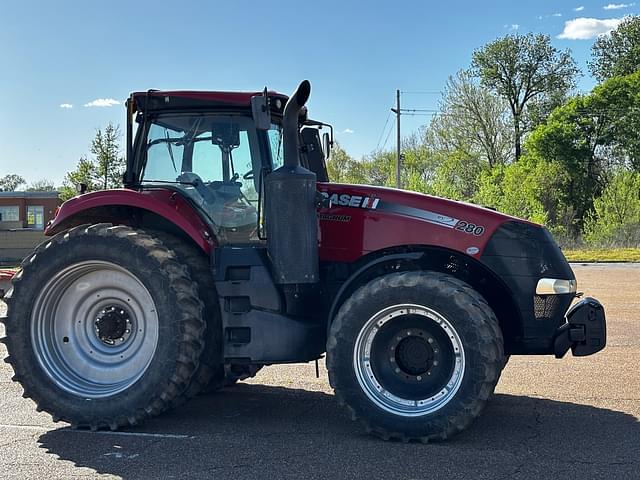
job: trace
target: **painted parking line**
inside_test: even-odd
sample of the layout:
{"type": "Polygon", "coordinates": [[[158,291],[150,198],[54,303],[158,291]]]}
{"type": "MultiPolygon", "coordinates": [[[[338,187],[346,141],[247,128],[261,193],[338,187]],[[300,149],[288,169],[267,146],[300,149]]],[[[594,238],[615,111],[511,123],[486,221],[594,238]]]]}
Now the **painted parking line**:
{"type": "Polygon", "coordinates": [[[75,430],[68,427],[53,430],[49,428],[33,425],[22,425],[0,424],[0,428],[41,432],[59,432],[76,433],[96,435],[131,436],[129,437],[165,438],[170,439],[180,439],[187,440],[196,438],[196,436],[179,434],[163,433],[135,432],[120,431],[100,430],[96,431],[86,430],[75,430]]]}

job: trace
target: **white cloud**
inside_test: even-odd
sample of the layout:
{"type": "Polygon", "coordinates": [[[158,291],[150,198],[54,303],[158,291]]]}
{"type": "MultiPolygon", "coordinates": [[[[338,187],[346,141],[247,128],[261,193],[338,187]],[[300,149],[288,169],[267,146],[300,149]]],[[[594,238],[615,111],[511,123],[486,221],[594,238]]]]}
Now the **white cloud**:
{"type": "Polygon", "coordinates": [[[573,9],[573,10],[577,12],[583,11],[584,10],[584,6],[579,6],[573,9]]]}
{"type": "Polygon", "coordinates": [[[504,25],[504,28],[514,31],[516,31],[519,29],[520,25],[518,24],[508,24],[504,25]]]}
{"type": "Polygon", "coordinates": [[[631,3],[627,4],[624,3],[616,4],[611,3],[603,7],[604,10],[614,10],[627,8],[631,7],[635,5],[635,3],[631,3]]]}
{"type": "Polygon", "coordinates": [[[554,13],[550,16],[555,17],[560,17],[563,15],[560,13],[554,13]]]}
{"type": "Polygon", "coordinates": [[[59,105],[59,107],[65,109],[69,109],[73,108],[73,105],[68,103],[63,103],[59,105]]]}
{"type": "Polygon", "coordinates": [[[122,103],[112,98],[105,99],[107,98],[99,98],[88,103],[84,104],[84,107],[110,107],[115,105],[119,105],[122,103]]]}
{"type": "Polygon", "coordinates": [[[586,18],[577,18],[565,22],[564,28],[563,32],[558,35],[557,38],[575,40],[584,40],[594,38],[600,35],[608,33],[619,25],[623,19],[621,18],[606,19],[586,18]]]}
{"type": "Polygon", "coordinates": [[[355,133],[354,130],[350,129],[351,128],[347,128],[343,130],[342,133],[347,134],[351,134],[355,133]]]}

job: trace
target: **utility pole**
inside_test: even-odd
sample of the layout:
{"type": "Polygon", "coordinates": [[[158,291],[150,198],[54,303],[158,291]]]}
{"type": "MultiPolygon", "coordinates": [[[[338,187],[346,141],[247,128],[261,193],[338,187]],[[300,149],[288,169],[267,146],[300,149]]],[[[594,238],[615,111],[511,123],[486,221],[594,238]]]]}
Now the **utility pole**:
{"type": "Polygon", "coordinates": [[[396,107],[394,110],[392,107],[391,111],[395,113],[397,118],[397,148],[396,171],[396,185],[398,189],[402,188],[401,181],[401,142],[400,117],[401,113],[400,102],[400,91],[399,88],[396,92],[396,107]]]}

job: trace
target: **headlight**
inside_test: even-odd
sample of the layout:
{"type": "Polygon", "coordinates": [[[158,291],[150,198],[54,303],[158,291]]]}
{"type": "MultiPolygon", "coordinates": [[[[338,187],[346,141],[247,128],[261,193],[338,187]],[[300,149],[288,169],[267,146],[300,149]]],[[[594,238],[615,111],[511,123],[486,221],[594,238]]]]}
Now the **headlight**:
{"type": "Polygon", "coordinates": [[[536,288],[536,295],[554,295],[575,293],[577,289],[577,280],[570,280],[547,278],[543,278],[538,281],[536,288]]]}

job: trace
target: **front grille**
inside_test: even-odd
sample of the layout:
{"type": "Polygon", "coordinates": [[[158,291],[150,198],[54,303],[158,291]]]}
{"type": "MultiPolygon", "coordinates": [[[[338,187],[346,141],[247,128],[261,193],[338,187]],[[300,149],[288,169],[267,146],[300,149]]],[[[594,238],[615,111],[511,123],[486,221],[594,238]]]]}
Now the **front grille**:
{"type": "Polygon", "coordinates": [[[565,312],[563,310],[566,302],[564,296],[565,295],[534,295],[534,313],[536,320],[551,320],[561,318],[565,312]]]}

